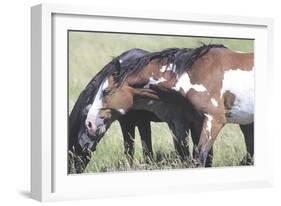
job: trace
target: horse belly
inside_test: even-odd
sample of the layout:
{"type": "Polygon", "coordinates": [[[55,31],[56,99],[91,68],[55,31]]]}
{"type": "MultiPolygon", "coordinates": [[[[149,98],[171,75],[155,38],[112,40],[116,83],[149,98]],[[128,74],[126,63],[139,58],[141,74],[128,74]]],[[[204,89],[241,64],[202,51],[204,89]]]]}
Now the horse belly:
{"type": "Polygon", "coordinates": [[[229,70],[224,76],[223,87],[224,91],[228,91],[232,93],[235,97],[231,107],[230,107],[226,113],[227,122],[231,123],[244,124],[251,124],[254,120],[254,71],[233,70],[229,70]]]}

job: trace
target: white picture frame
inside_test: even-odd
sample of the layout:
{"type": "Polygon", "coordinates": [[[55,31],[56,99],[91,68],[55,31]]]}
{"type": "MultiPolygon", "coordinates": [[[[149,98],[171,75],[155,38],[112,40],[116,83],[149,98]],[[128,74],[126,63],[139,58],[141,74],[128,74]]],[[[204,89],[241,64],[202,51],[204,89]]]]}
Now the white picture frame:
{"type": "Polygon", "coordinates": [[[267,88],[271,86],[271,79],[273,75],[272,57],[273,45],[272,35],[273,23],[272,19],[255,17],[246,17],[194,14],[184,13],[171,13],[167,14],[163,12],[116,10],[108,8],[96,8],[49,4],[41,4],[31,8],[31,68],[31,106],[32,110],[31,119],[32,126],[31,131],[31,197],[37,200],[44,201],[91,198],[119,196],[124,195],[167,193],[210,190],[217,189],[229,189],[251,187],[267,187],[273,185],[273,136],[269,125],[270,117],[267,110],[273,100],[268,91],[264,87],[266,81],[267,88]],[[65,137],[66,129],[66,115],[63,102],[60,98],[65,99],[67,91],[66,84],[60,84],[61,81],[67,81],[65,70],[68,64],[65,60],[67,44],[65,33],[68,29],[93,30],[124,32],[147,33],[149,28],[151,33],[176,34],[244,38],[255,38],[256,95],[255,122],[255,165],[251,167],[240,167],[182,170],[156,171],[84,175],[67,175],[67,164],[66,160],[67,152],[65,138],[55,138],[59,135],[65,137]],[[172,29],[168,31],[162,29],[167,25],[172,29]]]}

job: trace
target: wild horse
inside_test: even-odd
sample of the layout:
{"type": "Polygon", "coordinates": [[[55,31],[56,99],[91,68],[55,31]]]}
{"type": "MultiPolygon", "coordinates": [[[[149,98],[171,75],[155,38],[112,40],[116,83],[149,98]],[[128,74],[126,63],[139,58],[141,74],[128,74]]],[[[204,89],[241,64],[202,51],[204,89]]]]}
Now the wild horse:
{"type": "Polygon", "coordinates": [[[222,127],[227,123],[235,123],[239,124],[244,135],[247,151],[249,155],[248,161],[252,160],[254,153],[254,86],[253,53],[240,53],[232,51],[222,45],[204,45],[194,49],[182,49],[174,48],[147,54],[132,61],[128,61],[121,65],[122,70],[117,74],[110,76],[103,81],[99,90],[99,101],[95,100],[88,112],[86,122],[88,132],[93,136],[100,134],[105,132],[109,126],[116,118],[111,109],[120,110],[125,114],[138,105],[139,109],[149,110],[155,102],[157,100],[174,104],[174,108],[180,106],[185,109],[182,113],[185,118],[187,124],[199,121],[192,114],[203,114],[202,118],[203,124],[198,145],[194,144],[198,151],[196,156],[201,166],[206,166],[208,155],[217,136],[222,127]],[[186,105],[179,104],[179,99],[170,98],[175,93],[185,100],[186,105]],[[143,99],[141,103],[137,103],[139,99],[143,99]]]}
{"type": "MultiPolygon", "coordinates": [[[[149,52],[139,49],[132,49],[125,52],[107,65],[93,78],[81,93],[73,108],[69,118],[69,138],[68,147],[69,153],[68,172],[75,173],[82,173],[91,158],[91,152],[95,150],[97,144],[104,134],[100,132],[99,135],[92,136],[86,128],[89,127],[89,123],[85,126],[85,121],[87,114],[95,99],[100,98],[99,89],[100,85],[107,76],[120,74],[120,62],[124,63],[130,60],[131,61],[148,53],[149,52]],[[116,67],[116,62],[118,63],[116,67]]],[[[158,102],[158,105],[165,111],[169,111],[164,114],[166,115],[161,114],[159,119],[153,110],[146,111],[144,110],[132,110],[123,115],[124,111],[119,109],[115,110],[113,108],[110,110],[118,119],[123,133],[125,153],[130,161],[133,159],[134,151],[135,127],[138,127],[142,142],[144,156],[148,159],[152,161],[153,153],[151,139],[151,130],[150,121],[158,122],[161,121],[169,121],[169,125],[175,136],[174,140],[175,148],[182,158],[185,159],[189,156],[188,142],[186,137],[189,129],[182,122],[186,120],[174,116],[174,120],[169,119],[172,113],[175,114],[182,113],[182,110],[176,109],[167,109],[170,105],[158,102]]],[[[192,126],[192,137],[194,142],[199,142],[199,132],[202,126],[202,120],[201,123],[197,123],[192,126]]],[[[211,164],[211,160],[209,160],[207,164],[211,164]]],[[[102,95],[105,95],[106,91],[104,91],[102,95]]],[[[198,117],[199,120],[202,117],[198,117]]]]}

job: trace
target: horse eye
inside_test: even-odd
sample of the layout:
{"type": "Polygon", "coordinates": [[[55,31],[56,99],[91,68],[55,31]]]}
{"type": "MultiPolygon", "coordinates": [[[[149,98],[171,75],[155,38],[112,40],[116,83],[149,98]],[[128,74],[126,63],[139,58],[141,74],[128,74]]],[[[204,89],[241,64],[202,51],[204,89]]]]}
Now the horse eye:
{"type": "Polygon", "coordinates": [[[104,96],[108,95],[110,92],[110,90],[107,89],[103,90],[103,94],[102,92],[103,96],[104,96]]]}

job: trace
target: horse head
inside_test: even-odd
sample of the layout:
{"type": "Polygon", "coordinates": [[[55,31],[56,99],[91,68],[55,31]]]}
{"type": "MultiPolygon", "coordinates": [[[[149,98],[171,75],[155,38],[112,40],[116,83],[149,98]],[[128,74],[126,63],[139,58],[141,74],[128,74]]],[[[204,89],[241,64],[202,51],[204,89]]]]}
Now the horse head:
{"type": "MultiPolygon", "coordinates": [[[[95,150],[98,143],[112,123],[116,119],[123,114],[123,110],[118,110],[117,106],[115,107],[111,105],[117,105],[116,98],[109,101],[107,96],[111,95],[109,91],[115,86],[111,84],[117,79],[122,72],[121,64],[129,60],[135,59],[149,52],[139,49],[132,49],[123,53],[108,64],[94,77],[80,94],[73,108],[69,117],[69,135],[68,148],[71,158],[74,162],[74,172],[82,173],[91,156],[91,152],[95,150]]],[[[68,165],[72,166],[73,165],[70,160],[68,165]]]]}

